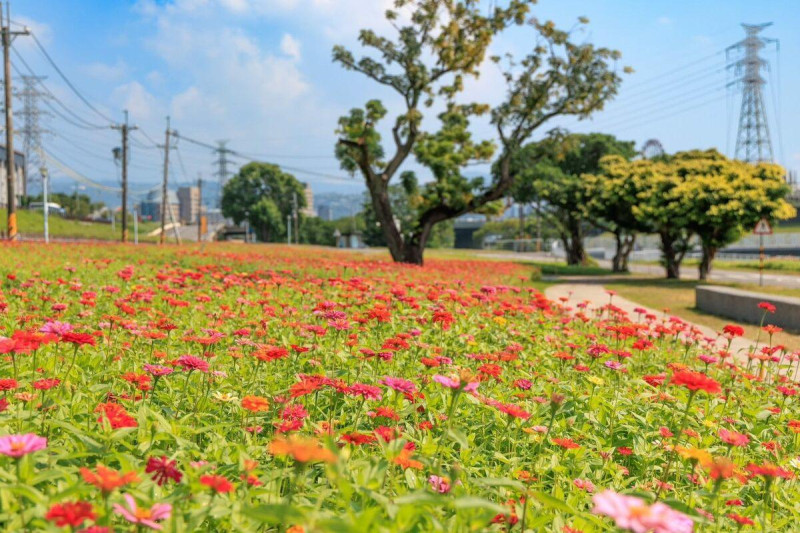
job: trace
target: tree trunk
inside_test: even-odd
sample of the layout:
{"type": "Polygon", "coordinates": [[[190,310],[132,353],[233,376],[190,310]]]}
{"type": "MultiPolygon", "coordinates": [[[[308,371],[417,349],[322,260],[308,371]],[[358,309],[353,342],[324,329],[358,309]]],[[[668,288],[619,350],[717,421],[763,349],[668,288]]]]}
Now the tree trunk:
{"type": "Polygon", "coordinates": [[[569,235],[562,234],[562,240],[565,246],[566,260],[568,265],[584,265],[588,263],[587,255],[583,245],[583,238],[582,229],[579,222],[574,222],[569,224],[569,235]]]}
{"type": "Polygon", "coordinates": [[[383,181],[380,176],[375,176],[371,179],[367,178],[367,182],[374,211],[383,231],[390,254],[395,262],[410,262],[405,260],[404,243],[404,238],[395,224],[391,202],[389,198],[387,183],[383,181]]]}
{"type": "Polygon", "coordinates": [[[633,250],[636,238],[636,234],[629,234],[615,233],[616,248],[614,256],[612,260],[612,272],[629,272],[628,260],[630,254],[633,250]]]}
{"type": "Polygon", "coordinates": [[[702,281],[707,280],[712,268],[712,263],[717,252],[717,248],[713,246],[702,243],[702,257],[698,268],[699,278],[702,281]]]}
{"type": "Polygon", "coordinates": [[[411,234],[405,241],[403,247],[403,257],[401,262],[422,266],[424,263],[423,257],[424,251],[430,236],[434,223],[430,221],[425,221],[420,229],[411,234]]]}
{"type": "Polygon", "coordinates": [[[664,264],[666,271],[666,279],[680,279],[680,264],[682,257],[682,254],[680,258],[675,246],[677,240],[672,237],[662,233],[661,236],[662,252],[664,264]]]}

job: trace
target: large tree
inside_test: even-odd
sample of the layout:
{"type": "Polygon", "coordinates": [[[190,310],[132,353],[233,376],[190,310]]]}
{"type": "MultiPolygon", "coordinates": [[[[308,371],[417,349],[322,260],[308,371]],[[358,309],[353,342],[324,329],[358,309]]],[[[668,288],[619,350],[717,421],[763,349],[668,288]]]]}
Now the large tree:
{"type": "MultiPolygon", "coordinates": [[[[390,185],[388,191],[393,210],[395,223],[399,226],[402,234],[409,234],[415,227],[419,204],[422,200],[421,190],[414,173],[409,170],[401,174],[399,183],[390,185]]],[[[364,241],[366,245],[386,247],[387,243],[380,221],[376,216],[371,200],[368,193],[363,211],[365,225],[364,236],[364,241]]],[[[452,247],[454,242],[454,226],[452,220],[435,225],[431,232],[427,243],[430,248],[441,248],[452,247]]]]}
{"type": "Polygon", "coordinates": [[[645,190],[645,185],[629,170],[628,163],[633,154],[633,143],[629,143],[630,150],[625,149],[622,155],[609,155],[602,158],[599,163],[599,174],[584,175],[591,192],[587,208],[592,224],[614,235],[616,247],[612,262],[612,271],[617,272],[629,272],[628,260],[636,241],[637,234],[651,231],[650,225],[636,216],[635,208],[641,201],[640,196],[645,190]]]}
{"type": "Polygon", "coordinates": [[[525,146],[515,154],[511,161],[511,174],[516,178],[512,192],[515,200],[525,203],[533,203],[538,206],[539,212],[558,233],[564,247],[567,263],[571,265],[584,263],[588,260],[584,245],[585,231],[590,222],[596,222],[605,229],[616,232],[617,228],[607,220],[592,216],[591,203],[603,185],[592,176],[600,170],[600,160],[605,156],[613,154],[630,159],[635,153],[633,142],[618,141],[614,136],[599,133],[583,134],[566,134],[560,131],[553,131],[545,139],[525,146]]]}
{"type": "MultiPolygon", "coordinates": [[[[380,101],[372,100],[339,119],[337,153],[343,169],[362,174],[393,260],[421,264],[424,250],[434,225],[480,208],[503,197],[512,185],[511,159],[533,132],[557,115],[589,116],[615,94],[620,79],[613,67],[618,52],[571,41],[569,33],[556,29],[554,24],[528,17],[535,0],[508,0],[505,7],[495,7],[489,15],[478,0],[395,0],[395,7],[385,14],[396,32],[386,37],[366,28],[359,33],[360,44],[372,52],[359,59],[343,46],[334,47],[333,59],[347,69],[361,73],[369,79],[399,95],[400,110],[391,117],[392,147],[387,153],[378,128],[389,113],[380,101]],[[533,51],[519,59],[507,58],[503,72],[507,87],[504,100],[493,108],[484,103],[462,102],[465,78],[479,76],[493,37],[514,25],[528,25],[532,31],[533,51]],[[431,173],[429,182],[420,187],[422,199],[416,208],[413,225],[406,230],[397,226],[389,191],[390,182],[411,155],[431,173]],[[470,119],[487,113],[496,132],[497,142],[471,140],[470,119]],[[497,170],[489,181],[464,176],[466,165],[493,160],[497,170]],[[424,111],[435,107],[439,109],[440,129],[430,132],[423,130],[424,111]]],[[[491,59],[501,65],[501,57],[491,59]]]]}
{"type": "Polygon", "coordinates": [[[780,166],[764,163],[756,165],[730,160],[715,150],[695,150],[662,157],[657,160],[609,161],[606,169],[615,179],[630,180],[638,200],[633,207],[633,214],[650,232],[658,234],[667,278],[679,279],[681,264],[686,253],[692,249],[694,237],[699,240],[702,251],[699,273],[700,279],[706,279],[718,250],[736,241],[763,217],[773,221],[794,216],[795,209],[784,199],[789,190],[783,180],[784,172],[780,166]]]}
{"type": "Polygon", "coordinates": [[[294,204],[296,200],[299,217],[299,210],[306,206],[303,184],[292,175],[281,170],[277,165],[260,162],[252,162],[243,166],[236,175],[225,184],[222,195],[221,206],[223,215],[232,219],[237,224],[247,221],[255,231],[259,240],[266,242],[284,239],[287,231],[286,224],[287,217],[293,213],[294,204]]]}
{"type": "Polygon", "coordinates": [[[672,158],[673,172],[684,178],[685,196],[690,199],[689,229],[700,239],[702,255],[699,267],[699,279],[707,279],[718,250],[737,241],[763,217],[771,221],[790,218],[796,214],[795,209],[785,199],[790,190],[784,179],[785,170],[777,164],[762,163],[755,165],[729,159],[715,150],[681,152],[672,158]]]}

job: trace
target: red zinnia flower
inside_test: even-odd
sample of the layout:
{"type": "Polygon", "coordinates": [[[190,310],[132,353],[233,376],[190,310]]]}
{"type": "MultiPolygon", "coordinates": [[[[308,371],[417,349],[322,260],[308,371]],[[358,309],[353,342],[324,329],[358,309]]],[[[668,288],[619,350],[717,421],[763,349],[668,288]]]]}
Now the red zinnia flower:
{"type": "Polygon", "coordinates": [[[749,518],[735,513],[731,513],[727,515],[727,516],[736,522],[741,525],[753,525],[756,523],[749,518]]]}
{"type": "Polygon", "coordinates": [[[552,438],[552,442],[565,449],[575,449],[581,446],[569,438],[552,438]]]}
{"type": "Polygon", "coordinates": [[[200,483],[207,486],[217,493],[226,493],[234,490],[234,485],[223,476],[206,474],[200,477],[200,483]]]}
{"type": "Polygon", "coordinates": [[[765,463],[761,465],[757,465],[751,462],[746,468],[753,476],[760,475],[770,479],[780,477],[780,478],[789,479],[793,477],[792,473],[771,463],[765,463]]]}
{"type": "Polygon", "coordinates": [[[59,527],[63,527],[67,526],[74,527],[80,526],[85,520],[94,520],[96,516],[93,511],[92,504],[89,502],[77,501],[79,502],[66,502],[52,505],[45,516],[46,519],[54,523],[59,527]]]}
{"type": "Polygon", "coordinates": [[[62,382],[56,378],[48,378],[46,379],[42,379],[37,381],[32,384],[33,388],[40,390],[48,390],[57,386],[62,382]]]}
{"type": "Polygon", "coordinates": [[[182,473],[176,468],[177,462],[173,460],[169,460],[166,456],[161,456],[160,458],[152,457],[149,458],[145,471],[147,473],[153,473],[152,478],[159,486],[163,486],[170,479],[178,483],[182,480],[182,473]]]}
{"type": "Polygon", "coordinates": [[[61,337],[61,342],[68,342],[77,346],[86,345],[96,346],[96,340],[91,334],[83,333],[79,333],[70,331],[65,333],[61,337]]]}
{"type": "Polygon", "coordinates": [[[721,388],[720,384],[715,380],[699,372],[686,370],[676,372],[671,378],[670,383],[674,385],[681,385],[692,391],[702,390],[710,394],[714,394],[720,392],[721,388]]]}
{"type": "Polygon", "coordinates": [[[758,304],[758,308],[770,313],[775,313],[776,309],[775,305],[772,304],[768,302],[761,302],[758,304]]]}
{"type": "Polygon", "coordinates": [[[723,428],[719,430],[719,437],[726,443],[733,446],[746,446],[750,439],[747,435],[739,433],[735,431],[728,430],[723,428]]]}

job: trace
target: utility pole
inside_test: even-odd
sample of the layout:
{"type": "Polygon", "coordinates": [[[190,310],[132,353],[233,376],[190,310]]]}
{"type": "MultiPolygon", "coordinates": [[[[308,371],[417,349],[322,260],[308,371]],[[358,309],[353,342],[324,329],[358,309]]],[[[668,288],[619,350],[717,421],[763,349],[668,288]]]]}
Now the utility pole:
{"type": "Polygon", "coordinates": [[[5,113],[6,151],[7,204],[7,218],[8,240],[13,241],[17,239],[16,199],[15,167],[14,134],[13,122],[10,48],[12,39],[19,35],[29,35],[27,27],[20,31],[12,31],[11,27],[9,2],[6,2],[6,18],[2,18],[2,4],[0,4],[0,22],[2,37],[4,68],[4,91],[5,113]]]}
{"type": "Polygon", "coordinates": [[[294,192],[292,202],[292,214],[293,218],[294,228],[295,243],[299,245],[299,224],[297,192],[294,192]]]}
{"type": "Polygon", "coordinates": [[[197,187],[198,189],[198,203],[197,226],[198,226],[197,241],[201,243],[203,233],[202,228],[203,224],[202,201],[202,179],[201,174],[198,173],[197,187]]]}
{"type": "MultiPolygon", "coordinates": [[[[170,119],[167,115],[166,120],[165,142],[164,149],[164,163],[163,174],[161,208],[160,218],[161,218],[160,224],[161,230],[159,242],[162,246],[165,242],[165,225],[167,213],[168,191],[169,156],[170,147],[169,144],[171,132],[170,129],[170,119]]],[[[171,206],[170,207],[170,215],[172,215],[171,206]]]]}
{"type": "Polygon", "coordinates": [[[43,212],[44,226],[44,237],[45,243],[49,243],[49,193],[48,172],[43,163],[40,169],[40,174],[42,178],[43,204],[44,208],[43,212]]]}
{"type": "Polygon", "coordinates": [[[735,158],[748,162],[773,162],[774,158],[767,120],[766,110],[763,99],[762,88],[766,82],[761,75],[761,69],[769,67],[767,63],[758,53],[769,44],[779,44],[776,39],[758,37],[761,31],[773,23],[756,24],[742,24],[747,36],[744,39],[726,49],[726,57],[732,50],[744,50],[744,55],[729,64],[727,68],[733,68],[737,78],[727,85],[742,84],[742,98],[735,151],[735,158]]]}
{"type": "Polygon", "coordinates": [[[122,197],[122,202],[121,211],[122,218],[121,222],[122,230],[121,242],[126,243],[128,238],[127,227],[127,202],[128,182],[127,178],[128,156],[128,137],[129,131],[136,130],[137,126],[130,126],[128,123],[128,111],[124,109],[124,114],[125,120],[123,124],[119,124],[111,125],[112,129],[117,129],[121,131],[122,140],[121,153],[121,157],[122,197]]]}

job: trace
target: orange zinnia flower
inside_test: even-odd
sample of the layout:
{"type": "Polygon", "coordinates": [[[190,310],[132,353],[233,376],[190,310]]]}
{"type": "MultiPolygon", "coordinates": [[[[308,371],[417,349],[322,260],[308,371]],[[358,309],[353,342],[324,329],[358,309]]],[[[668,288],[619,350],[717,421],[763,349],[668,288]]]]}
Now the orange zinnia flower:
{"type": "Polygon", "coordinates": [[[331,451],[324,447],[315,439],[300,436],[293,434],[287,438],[279,436],[269,444],[269,451],[274,455],[290,457],[301,463],[314,462],[326,462],[331,463],[335,461],[336,457],[331,451]]]}
{"type": "Polygon", "coordinates": [[[411,459],[412,451],[404,448],[397,457],[392,460],[392,462],[399,465],[404,469],[410,468],[419,469],[423,469],[423,464],[419,461],[411,459]]]}
{"type": "Polygon", "coordinates": [[[268,400],[263,397],[250,395],[242,398],[241,404],[244,409],[254,412],[261,412],[268,411],[270,405],[268,400]]]}
{"type": "Polygon", "coordinates": [[[80,469],[81,475],[86,482],[95,486],[103,492],[108,493],[116,489],[139,480],[137,474],[133,471],[123,474],[120,472],[106,467],[100,464],[96,465],[96,473],[84,467],[80,469]]]}

